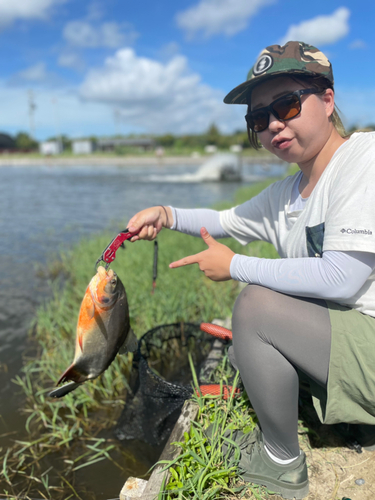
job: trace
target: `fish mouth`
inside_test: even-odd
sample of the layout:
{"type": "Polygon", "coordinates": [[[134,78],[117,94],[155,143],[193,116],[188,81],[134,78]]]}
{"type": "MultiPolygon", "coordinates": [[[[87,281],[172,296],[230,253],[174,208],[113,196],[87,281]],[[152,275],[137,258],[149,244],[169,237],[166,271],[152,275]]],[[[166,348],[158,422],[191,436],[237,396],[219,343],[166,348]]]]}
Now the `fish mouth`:
{"type": "Polygon", "coordinates": [[[97,270],[97,274],[98,274],[100,279],[111,279],[116,276],[117,276],[113,269],[109,269],[108,271],[102,266],[98,266],[97,270]]]}
{"type": "Polygon", "coordinates": [[[99,266],[97,269],[97,273],[99,276],[99,278],[103,279],[107,277],[107,273],[106,269],[102,266],[99,266]]]}
{"type": "Polygon", "coordinates": [[[119,295],[115,290],[117,282],[117,275],[111,268],[108,272],[103,266],[98,266],[97,273],[90,284],[89,290],[93,301],[94,305],[100,309],[105,310],[111,308],[117,300],[119,295]],[[112,287],[109,291],[107,288],[112,280],[116,280],[112,287]]]}

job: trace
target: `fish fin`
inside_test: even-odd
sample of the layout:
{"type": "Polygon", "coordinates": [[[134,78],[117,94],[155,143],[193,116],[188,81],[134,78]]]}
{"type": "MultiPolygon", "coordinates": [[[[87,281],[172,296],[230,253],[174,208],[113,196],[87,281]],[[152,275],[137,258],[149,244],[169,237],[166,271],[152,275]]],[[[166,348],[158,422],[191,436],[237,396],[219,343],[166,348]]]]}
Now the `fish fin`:
{"type": "Polygon", "coordinates": [[[71,392],[77,388],[80,384],[77,383],[72,381],[65,385],[57,388],[52,391],[48,394],[49,397],[60,398],[71,392]]]}
{"type": "Polygon", "coordinates": [[[137,350],[138,346],[138,340],[132,328],[131,327],[125,341],[121,347],[119,351],[120,354],[124,354],[127,352],[134,352],[137,350]]]}
{"type": "Polygon", "coordinates": [[[91,302],[90,303],[86,303],[86,309],[88,318],[91,319],[94,317],[95,313],[95,299],[90,289],[91,302]]]}
{"type": "Polygon", "coordinates": [[[82,353],[83,351],[83,335],[81,331],[78,334],[78,343],[80,347],[82,353]]]}
{"type": "Polygon", "coordinates": [[[63,382],[65,382],[71,380],[77,383],[82,383],[85,379],[84,377],[82,381],[82,373],[79,372],[76,368],[75,364],[73,362],[64,372],[59,379],[56,385],[58,385],[63,382]]]}

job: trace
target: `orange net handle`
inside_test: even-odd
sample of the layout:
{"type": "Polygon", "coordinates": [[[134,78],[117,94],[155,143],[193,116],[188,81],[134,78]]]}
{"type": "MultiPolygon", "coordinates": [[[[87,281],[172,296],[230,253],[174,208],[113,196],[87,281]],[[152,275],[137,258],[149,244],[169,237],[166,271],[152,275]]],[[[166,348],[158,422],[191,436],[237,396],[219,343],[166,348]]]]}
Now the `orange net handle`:
{"type": "MultiPolygon", "coordinates": [[[[218,384],[212,384],[210,385],[201,385],[199,388],[202,395],[205,396],[205,395],[222,396],[224,400],[227,400],[230,396],[232,392],[232,386],[223,385],[222,387],[218,384]]],[[[233,396],[240,393],[240,389],[236,388],[233,393],[233,396]]],[[[196,392],[199,397],[200,396],[199,392],[197,389],[196,392]]]]}
{"type": "Polygon", "coordinates": [[[205,332],[218,338],[224,340],[232,340],[232,334],[231,330],[225,328],[214,324],[208,323],[201,323],[200,325],[200,329],[205,332]]]}

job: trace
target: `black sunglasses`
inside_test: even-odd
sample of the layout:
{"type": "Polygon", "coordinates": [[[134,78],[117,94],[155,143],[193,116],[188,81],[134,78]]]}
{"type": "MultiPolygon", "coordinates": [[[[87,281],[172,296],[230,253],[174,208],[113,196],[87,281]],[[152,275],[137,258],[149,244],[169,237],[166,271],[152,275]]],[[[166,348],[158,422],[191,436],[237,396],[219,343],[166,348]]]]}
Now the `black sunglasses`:
{"type": "Polygon", "coordinates": [[[286,121],[291,119],[299,115],[301,111],[301,95],[308,94],[315,94],[323,92],[321,89],[315,89],[311,88],[307,89],[297,90],[281,97],[273,101],[270,105],[248,112],[245,116],[246,121],[250,129],[256,132],[261,132],[267,129],[269,123],[269,119],[271,112],[277,120],[286,121]]]}

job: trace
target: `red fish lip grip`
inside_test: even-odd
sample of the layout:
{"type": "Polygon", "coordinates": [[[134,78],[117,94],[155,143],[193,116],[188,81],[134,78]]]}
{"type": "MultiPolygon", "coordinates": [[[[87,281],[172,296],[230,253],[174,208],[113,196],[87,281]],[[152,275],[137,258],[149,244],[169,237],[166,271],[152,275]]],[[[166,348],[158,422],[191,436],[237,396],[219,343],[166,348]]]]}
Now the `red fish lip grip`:
{"type": "Polygon", "coordinates": [[[116,252],[125,241],[136,235],[139,231],[132,233],[129,232],[128,228],[124,229],[126,230],[120,232],[107,246],[103,251],[101,255],[96,262],[95,266],[95,270],[96,270],[100,262],[105,262],[105,269],[107,270],[110,264],[114,261],[116,256],[116,252]]]}

